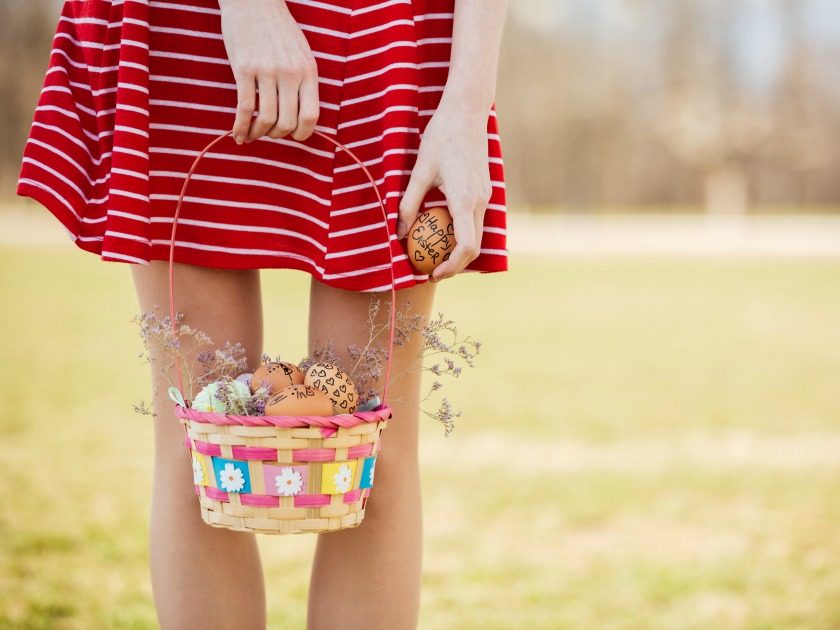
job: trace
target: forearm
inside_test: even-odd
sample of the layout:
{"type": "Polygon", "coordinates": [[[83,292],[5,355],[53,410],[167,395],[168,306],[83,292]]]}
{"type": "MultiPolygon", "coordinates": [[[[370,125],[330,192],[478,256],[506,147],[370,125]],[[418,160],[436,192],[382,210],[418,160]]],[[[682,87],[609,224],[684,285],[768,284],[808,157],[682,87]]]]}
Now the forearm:
{"type": "Polygon", "coordinates": [[[488,113],[495,99],[497,72],[502,33],[508,0],[455,0],[454,18],[449,72],[440,105],[461,109],[467,112],[483,114],[488,113]]]}

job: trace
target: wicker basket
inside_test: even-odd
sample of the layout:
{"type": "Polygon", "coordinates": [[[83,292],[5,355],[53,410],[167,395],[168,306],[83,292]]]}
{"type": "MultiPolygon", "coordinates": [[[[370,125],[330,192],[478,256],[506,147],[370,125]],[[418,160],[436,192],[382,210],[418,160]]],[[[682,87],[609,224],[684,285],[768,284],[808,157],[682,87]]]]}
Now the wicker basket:
{"type": "MultiPolygon", "coordinates": [[[[193,471],[195,488],[203,521],[212,526],[256,533],[273,534],[334,531],[357,526],[362,522],[373,481],[376,459],[380,449],[382,433],[393,413],[385,402],[393,352],[396,297],[393,267],[389,265],[391,276],[390,340],[381,404],[373,410],[332,416],[241,416],[198,411],[191,407],[191,400],[175,406],[175,413],[186,432],[184,443],[193,471]]],[[[174,333],[176,329],[173,278],[175,231],[186,186],[199,160],[213,145],[233,133],[229,131],[215,139],[196,157],[182,187],[173,221],[169,273],[170,322],[174,333]]],[[[383,214],[389,244],[391,235],[382,197],[370,172],[350,150],[325,134],[314,131],[350,155],[364,170],[373,185],[383,214]]],[[[176,361],[180,390],[184,392],[180,361],[176,361]]]]}

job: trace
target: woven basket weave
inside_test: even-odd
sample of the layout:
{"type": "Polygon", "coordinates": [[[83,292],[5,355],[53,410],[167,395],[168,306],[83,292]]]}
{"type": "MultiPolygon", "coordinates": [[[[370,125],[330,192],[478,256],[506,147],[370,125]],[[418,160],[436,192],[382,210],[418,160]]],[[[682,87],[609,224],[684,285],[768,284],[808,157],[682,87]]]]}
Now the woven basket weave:
{"type": "MultiPolygon", "coordinates": [[[[212,526],[256,533],[274,534],[334,531],[357,526],[362,522],[373,482],[376,459],[380,449],[382,432],[393,415],[386,401],[393,349],[396,297],[394,273],[391,264],[390,232],[384,203],[375,181],[365,166],[351,151],[329,136],[314,131],[346,152],[361,166],[373,185],[385,220],[391,283],[390,339],[381,404],[373,410],[332,416],[243,416],[199,411],[191,408],[191,401],[175,404],[175,413],[186,432],[184,443],[193,471],[195,488],[203,521],[212,526]]],[[[173,222],[169,264],[169,301],[172,332],[176,332],[173,273],[175,231],[185,190],[198,161],[213,145],[233,133],[229,131],[215,139],[200,152],[187,175],[179,197],[173,222]]],[[[184,392],[180,361],[176,361],[180,390],[184,392]]]]}

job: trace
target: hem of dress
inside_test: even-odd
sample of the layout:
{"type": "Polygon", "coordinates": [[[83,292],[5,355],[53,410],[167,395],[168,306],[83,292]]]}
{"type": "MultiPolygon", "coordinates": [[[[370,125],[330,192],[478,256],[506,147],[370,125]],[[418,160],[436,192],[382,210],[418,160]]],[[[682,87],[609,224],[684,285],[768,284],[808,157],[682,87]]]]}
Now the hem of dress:
{"type": "MultiPolygon", "coordinates": [[[[19,181],[16,188],[16,196],[28,197],[40,203],[58,220],[67,231],[68,237],[72,236],[71,242],[82,250],[99,256],[102,261],[135,264],[149,265],[151,261],[169,261],[169,255],[162,257],[152,253],[149,261],[125,259],[102,254],[101,240],[87,241],[79,239],[76,233],[78,229],[78,221],[49,191],[27,182],[19,181]]],[[[306,272],[314,279],[333,288],[356,292],[371,292],[388,291],[390,288],[356,289],[347,287],[332,279],[326,279],[310,266],[294,258],[279,258],[273,259],[283,264],[266,264],[243,261],[238,263],[234,258],[223,264],[214,265],[200,259],[201,251],[187,248],[176,248],[172,260],[177,263],[216,269],[245,270],[258,269],[288,269],[306,272]]],[[[462,272],[490,273],[508,271],[508,264],[506,256],[499,265],[490,266],[483,264],[469,266],[462,272]]],[[[396,291],[429,282],[428,278],[408,278],[396,283],[396,291]]]]}
{"type": "Polygon", "coordinates": [[[18,180],[15,192],[17,196],[30,198],[38,202],[42,205],[58,220],[68,233],[68,239],[76,243],[81,245],[76,235],[79,227],[77,218],[65,207],[60,203],[59,199],[44,188],[25,181],[18,180]]]}

